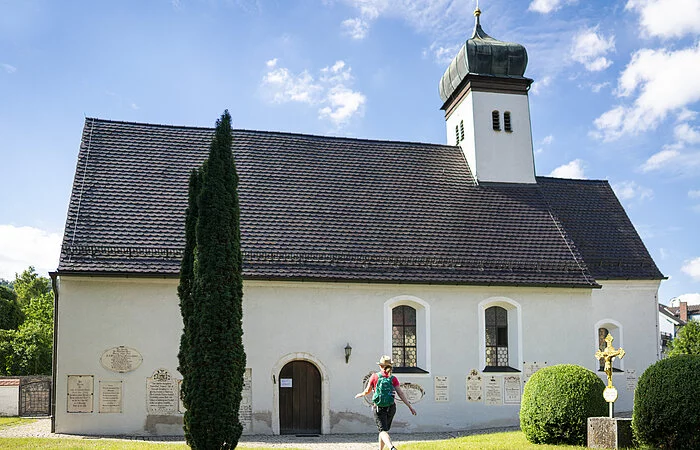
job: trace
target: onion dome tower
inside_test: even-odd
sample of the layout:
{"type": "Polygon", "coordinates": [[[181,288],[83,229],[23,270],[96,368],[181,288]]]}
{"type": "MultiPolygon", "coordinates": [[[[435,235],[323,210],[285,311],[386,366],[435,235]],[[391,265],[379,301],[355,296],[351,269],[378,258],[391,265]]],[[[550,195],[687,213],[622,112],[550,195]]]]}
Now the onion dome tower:
{"type": "Polygon", "coordinates": [[[532,80],[524,76],[528,59],[525,47],[520,44],[500,41],[486,34],[480,24],[481,11],[477,8],[475,12],[475,25],[472,37],[467,40],[450,64],[440,81],[439,92],[443,105],[441,109],[445,111],[448,144],[461,146],[476,182],[536,183],[528,95],[532,80]]]}

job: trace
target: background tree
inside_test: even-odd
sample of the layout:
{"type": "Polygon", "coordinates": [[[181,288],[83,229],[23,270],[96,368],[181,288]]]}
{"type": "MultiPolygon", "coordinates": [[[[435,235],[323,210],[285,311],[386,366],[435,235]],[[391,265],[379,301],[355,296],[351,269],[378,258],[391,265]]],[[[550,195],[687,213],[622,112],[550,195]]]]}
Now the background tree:
{"type": "MultiPolygon", "coordinates": [[[[178,356],[179,364],[178,370],[183,377],[181,388],[182,401],[186,409],[190,409],[190,402],[188,384],[190,380],[189,369],[191,352],[190,351],[191,332],[193,319],[194,305],[192,295],[194,280],[194,269],[196,254],[196,227],[198,215],[197,202],[201,185],[201,172],[195,169],[191,173],[189,181],[188,207],[186,211],[185,224],[185,246],[180,271],[180,281],[178,287],[178,294],[180,301],[180,308],[183,319],[183,329],[178,356]]],[[[192,438],[187,427],[189,421],[185,421],[185,436],[188,441],[192,438]]]]}
{"type": "Polygon", "coordinates": [[[194,262],[194,276],[191,317],[184,322],[189,327],[186,373],[184,397],[189,403],[185,418],[185,429],[188,433],[187,443],[195,450],[235,448],[243,430],[238,418],[246,359],[242,341],[242,290],[239,206],[237,191],[238,181],[231,148],[233,140],[230,115],[226,110],[217,123],[208,158],[203,168],[202,184],[197,203],[198,217],[196,228],[196,246],[194,262]]]}
{"type": "Polygon", "coordinates": [[[0,288],[0,294],[3,298],[0,302],[5,301],[5,297],[17,298],[16,303],[20,306],[23,319],[14,327],[0,330],[0,375],[11,375],[15,376],[26,375],[50,374],[52,366],[53,326],[53,296],[49,279],[36,274],[33,267],[30,267],[17,277],[12,286],[16,289],[9,294],[4,288],[0,288]]]}
{"type": "Polygon", "coordinates": [[[24,319],[24,314],[17,300],[17,295],[11,289],[6,286],[0,286],[0,330],[13,330],[17,329],[24,319]]]}
{"type": "Polygon", "coordinates": [[[675,338],[669,343],[669,348],[668,357],[686,354],[687,355],[700,355],[700,322],[691,319],[687,324],[682,327],[675,338]]]}

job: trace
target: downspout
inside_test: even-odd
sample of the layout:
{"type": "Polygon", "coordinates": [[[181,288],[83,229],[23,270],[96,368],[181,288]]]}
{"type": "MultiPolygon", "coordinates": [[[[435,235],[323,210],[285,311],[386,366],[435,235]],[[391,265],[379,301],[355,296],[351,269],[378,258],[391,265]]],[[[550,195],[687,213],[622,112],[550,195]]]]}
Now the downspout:
{"type": "Polygon", "coordinates": [[[59,293],[57,287],[58,286],[57,279],[57,272],[49,272],[49,276],[51,277],[52,289],[54,294],[53,329],[52,364],[52,375],[51,398],[51,403],[50,407],[51,413],[51,433],[55,433],[56,401],[57,363],[58,322],[58,307],[59,293]]]}

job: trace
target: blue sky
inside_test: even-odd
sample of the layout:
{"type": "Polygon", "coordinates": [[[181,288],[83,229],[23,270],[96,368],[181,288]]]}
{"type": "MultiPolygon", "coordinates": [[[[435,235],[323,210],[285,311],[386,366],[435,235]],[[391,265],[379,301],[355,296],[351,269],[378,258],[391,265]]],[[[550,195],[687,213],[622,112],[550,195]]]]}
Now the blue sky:
{"type": "MultiPolygon", "coordinates": [[[[0,0],[0,157],[3,179],[0,201],[0,278],[11,279],[31,264],[43,275],[56,267],[84,117],[179,125],[212,126],[225,108],[230,110],[236,128],[442,143],[447,139],[437,84],[449,62],[473,30],[475,1],[435,0],[149,0],[110,2],[74,0],[0,0]]],[[[700,0],[480,0],[482,26],[493,38],[525,44],[530,58],[526,75],[536,80],[529,94],[537,175],[609,180],[661,270],[669,279],[663,282],[659,298],[664,304],[677,295],[700,304],[700,242],[698,235],[700,204],[700,0]]]]}

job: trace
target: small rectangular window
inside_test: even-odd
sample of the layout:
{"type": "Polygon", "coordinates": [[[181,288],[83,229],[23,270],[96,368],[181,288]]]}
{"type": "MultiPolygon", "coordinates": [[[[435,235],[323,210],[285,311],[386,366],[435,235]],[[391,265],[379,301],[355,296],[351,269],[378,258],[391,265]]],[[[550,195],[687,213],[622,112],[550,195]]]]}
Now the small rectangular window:
{"type": "Polygon", "coordinates": [[[504,112],[504,130],[507,132],[512,132],[511,121],[511,117],[510,112],[504,112]]]}
{"type": "Polygon", "coordinates": [[[464,122],[462,121],[460,121],[460,126],[459,124],[460,130],[460,140],[464,140],[464,122]]]}
{"type": "Polygon", "coordinates": [[[499,131],[501,130],[500,126],[500,122],[499,111],[495,110],[493,111],[492,112],[492,122],[493,130],[495,131],[499,131]]]}

